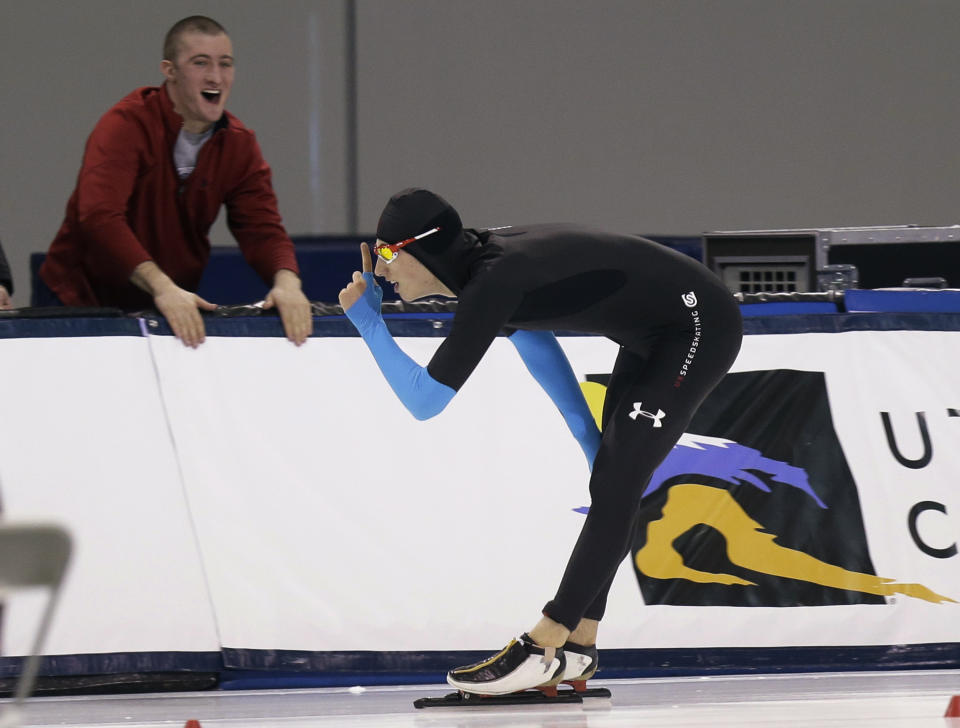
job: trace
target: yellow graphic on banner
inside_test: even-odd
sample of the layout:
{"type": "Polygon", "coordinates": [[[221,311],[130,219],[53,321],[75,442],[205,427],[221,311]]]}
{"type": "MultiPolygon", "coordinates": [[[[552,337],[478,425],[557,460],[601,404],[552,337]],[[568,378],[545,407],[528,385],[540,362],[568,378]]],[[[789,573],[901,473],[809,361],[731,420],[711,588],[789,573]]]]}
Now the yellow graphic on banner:
{"type": "MultiPolygon", "coordinates": [[[[683,556],[672,546],[676,539],[697,525],[707,525],[722,534],[726,541],[728,559],[735,565],[763,574],[804,581],[828,587],[882,596],[900,594],[934,603],[948,602],[957,603],[954,599],[938,594],[921,584],[897,582],[893,579],[852,571],[823,561],[801,551],[776,544],[777,534],[766,532],[764,526],[750,517],[736,500],[725,489],[694,483],[682,483],[671,486],[660,518],[648,524],[646,544],[635,554],[635,566],[646,576],[659,579],[685,579],[693,582],[751,586],[756,584],[733,575],[699,571],[684,565],[683,556]]],[[[580,386],[593,416],[600,428],[606,386],[595,382],[582,382],[580,386]]]]}
{"type": "Polygon", "coordinates": [[[581,382],[580,386],[592,415],[594,418],[598,428],[602,429],[601,422],[602,411],[606,388],[604,385],[594,382],[581,382]]]}
{"type": "Polygon", "coordinates": [[[800,551],[775,544],[776,534],[762,532],[763,526],[749,517],[728,492],[722,489],[696,484],[679,484],[671,487],[660,518],[648,524],[646,544],[636,553],[635,562],[638,569],[647,576],[660,579],[681,578],[700,583],[754,585],[730,574],[704,572],[688,568],[672,544],[680,536],[697,525],[707,525],[721,533],[727,541],[727,556],[733,564],[765,574],[806,581],[829,587],[885,596],[900,594],[935,603],[956,601],[934,592],[921,584],[899,583],[892,579],[850,571],[822,561],[800,551]]]}

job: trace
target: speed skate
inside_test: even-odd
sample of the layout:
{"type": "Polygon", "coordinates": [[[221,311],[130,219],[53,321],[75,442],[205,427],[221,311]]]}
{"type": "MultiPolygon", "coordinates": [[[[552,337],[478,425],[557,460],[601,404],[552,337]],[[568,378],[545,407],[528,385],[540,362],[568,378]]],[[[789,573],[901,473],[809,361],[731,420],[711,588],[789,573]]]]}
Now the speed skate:
{"type": "Polygon", "coordinates": [[[439,707],[513,705],[539,705],[561,703],[582,703],[584,698],[609,698],[612,694],[605,688],[586,688],[587,681],[596,672],[598,660],[596,648],[567,643],[563,648],[539,647],[525,634],[513,640],[502,650],[484,661],[452,670],[447,674],[447,682],[458,690],[440,698],[422,698],[413,702],[416,708],[439,707]],[[571,686],[561,688],[561,683],[571,686]]]}
{"type": "Polygon", "coordinates": [[[582,704],[585,699],[594,698],[611,698],[611,691],[606,688],[587,688],[585,682],[581,686],[536,688],[503,695],[486,695],[466,692],[459,690],[440,697],[430,697],[420,698],[414,701],[415,708],[448,707],[483,707],[529,705],[568,704],[582,704]]]}

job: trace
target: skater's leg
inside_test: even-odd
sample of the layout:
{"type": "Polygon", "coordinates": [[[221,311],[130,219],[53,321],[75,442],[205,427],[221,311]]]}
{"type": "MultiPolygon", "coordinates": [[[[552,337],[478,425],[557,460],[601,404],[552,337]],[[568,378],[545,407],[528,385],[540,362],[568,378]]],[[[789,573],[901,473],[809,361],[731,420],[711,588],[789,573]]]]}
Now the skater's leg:
{"type": "MultiPolygon", "coordinates": [[[[604,430],[615,408],[616,403],[643,368],[645,360],[640,355],[621,346],[606,389],[601,417],[601,430],[604,430]]],[[[538,645],[560,647],[569,640],[581,644],[595,644],[595,634],[593,643],[572,640],[570,628],[544,614],[532,629],[527,632],[538,645]]],[[[599,613],[601,617],[604,611],[600,609],[599,613]]],[[[581,620],[576,629],[580,629],[581,620]]]]}
{"type": "MultiPolygon", "coordinates": [[[[570,628],[545,614],[538,623],[523,637],[510,643],[504,650],[485,661],[450,671],[447,677],[448,682],[462,691],[486,694],[499,694],[534,686],[538,683],[524,684],[532,679],[546,682],[561,679],[576,679],[583,675],[584,669],[589,670],[591,663],[596,670],[596,649],[595,645],[596,625],[592,628],[593,641],[587,650],[589,660],[586,668],[582,669],[583,655],[575,653],[570,655],[575,664],[570,668],[577,675],[567,674],[566,656],[568,652],[563,649],[573,631],[580,628],[580,623],[574,623],[570,628]],[[548,678],[537,671],[540,667],[535,662],[545,662],[547,658],[557,659],[548,666],[552,673],[548,678]],[[534,645],[541,651],[542,659],[530,650],[534,645]]],[[[619,381],[628,384],[634,372],[642,363],[642,358],[622,348],[609,385],[603,420],[610,416],[606,411],[610,406],[610,389],[617,391],[619,381]]],[[[585,625],[583,630],[591,630],[585,625]]]]}
{"type": "MultiPolygon", "coordinates": [[[[601,430],[606,428],[617,404],[625,394],[627,389],[639,375],[643,368],[645,359],[626,349],[621,347],[604,396],[601,418],[601,430]]],[[[579,645],[595,645],[599,623],[605,612],[607,596],[616,574],[614,571],[603,585],[576,628],[569,637],[569,641],[579,645]]],[[[630,554],[629,545],[622,558],[630,554]]]]}
{"type": "Polygon", "coordinates": [[[576,690],[581,691],[586,688],[586,683],[597,671],[599,662],[597,647],[599,620],[584,618],[570,634],[568,641],[563,646],[566,664],[563,681],[572,684],[576,690]]]}
{"type": "Polygon", "coordinates": [[[586,618],[581,619],[575,630],[571,631],[561,624],[544,615],[534,628],[529,631],[529,635],[538,645],[560,647],[567,642],[572,642],[582,645],[592,645],[596,643],[596,638],[599,626],[599,620],[586,618]]]}
{"type": "MultiPolygon", "coordinates": [[[[643,369],[645,359],[640,355],[621,346],[606,388],[601,417],[601,431],[605,430],[617,402],[625,393],[630,385],[643,369]]],[[[560,647],[571,638],[571,628],[553,619],[545,612],[539,621],[528,633],[539,645],[560,647]]],[[[576,644],[594,644],[594,642],[581,642],[576,644]]],[[[581,620],[574,629],[580,629],[581,620]]],[[[598,613],[602,617],[603,612],[601,608],[598,613]]],[[[608,582],[612,582],[612,575],[608,582]]],[[[608,583],[605,588],[610,589],[608,583]]]]}
{"type": "Polygon", "coordinates": [[[686,374],[681,386],[677,386],[679,365],[688,358],[690,343],[685,335],[659,339],[645,360],[624,350],[620,352],[604,406],[602,441],[593,469],[590,483],[591,505],[555,597],[544,607],[543,614],[573,631],[584,616],[596,620],[602,619],[608,590],[624,556],[629,550],[633,525],[642,494],[651,476],[683,433],[697,408],[731,365],[739,347],[737,337],[726,341],[714,339],[697,354],[697,363],[686,374]]]}
{"type": "Polygon", "coordinates": [[[562,624],[545,615],[543,615],[537,623],[528,633],[535,643],[541,646],[560,647],[567,641],[572,631],[562,624]]]}
{"type": "Polygon", "coordinates": [[[568,642],[572,642],[581,645],[588,646],[596,644],[600,621],[592,619],[584,618],[580,622],[575,630],[569,634],[568,642]]]}
{"type": "MultiPolygon", "coordinates": [[[[627,389],[640,374],[646,360],[621,346],[604,398],[601,419],[602,424],[601,428],[605,430],[617,405],[624,396],[627,389]]],[[[596,640],[596,628],[593,629],[593,641],[586,641],[580,629],[585,625],[598,625],[605,612],[607,596],[616,575],[615,571],[606,581],[591,604],[586,611],[577,628],[571,636],[570,641],[583,645],[594,645],[596,640]]],[[[629,545],[620,561],[630,553],[629,545]]]]}
{"type": "MultiPolygon", "coordinates": [[[[602,440],[594,465],[590,482],[591,504],[556,595],[544,608],[544,614],[571,630],[575,629],[597,596],[609,586],[628,547],[630,525],[639,503],[642,486],[682,432],[682,427],[674,434],[679,409],[670,402],[669,378],[665,371],[658,377],[658,352],[646,360],[631,351],[621,349],[604,401],[602,440]],[[652,417],[662,410],[669,414],[659,419],[630,417],[634,402],[640,402],[640,408],[652,407],[652,417]]],[[[661,355],[665,347],[662,343],[658,350],[661,355]]],[[[676,341],[671,348],[680,347],[676,341]]]]}
{"type": "MultiPolygon", "coordinates": [[[[615,571],[602,587],[584,614],[581,624],[585,622],[600,621],[605,613],[608,594],[617,572],[615,571]]],[[[626,550],[620,560],[621,561],[631,555],[632,549],[632,536],[639,513],[639,508],[638,512],[634,514],[633,522],[630,528],[631,539],[626,550]]],[[[644,484],[644,491],[648,482],[644,484]]]]}

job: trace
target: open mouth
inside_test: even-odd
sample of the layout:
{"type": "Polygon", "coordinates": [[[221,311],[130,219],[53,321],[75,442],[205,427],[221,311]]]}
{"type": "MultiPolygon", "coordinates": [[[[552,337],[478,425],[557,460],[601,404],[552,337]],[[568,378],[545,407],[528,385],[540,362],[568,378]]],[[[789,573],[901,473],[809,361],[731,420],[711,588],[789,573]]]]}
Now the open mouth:
{"type": "Polygon", "coordinates": [[[211,103],[215,104],[219,102],[221,94],[220,90],[205,90],[201,92],[201,94],[205,100],[211,103]]]}

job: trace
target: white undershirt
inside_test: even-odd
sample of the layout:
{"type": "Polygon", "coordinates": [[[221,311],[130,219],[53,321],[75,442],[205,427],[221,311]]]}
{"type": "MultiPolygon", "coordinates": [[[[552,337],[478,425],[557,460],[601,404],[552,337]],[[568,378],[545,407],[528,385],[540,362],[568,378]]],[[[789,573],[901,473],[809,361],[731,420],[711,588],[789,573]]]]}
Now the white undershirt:
{"type": "Polygon", "coordinates": [[[211,136],[213,132],[213,125],[204,132],[197,134],[189,132],[182,128],[179,134],[173,150],[173,158],[180,180],[188,177],[193,171],[196,165],[196,159],[201,148],[211,136]]]}

